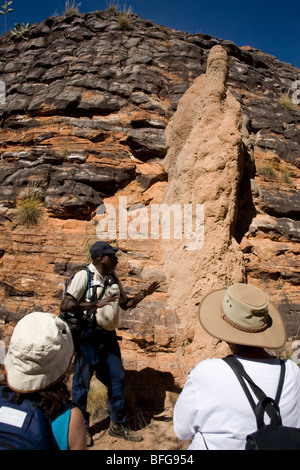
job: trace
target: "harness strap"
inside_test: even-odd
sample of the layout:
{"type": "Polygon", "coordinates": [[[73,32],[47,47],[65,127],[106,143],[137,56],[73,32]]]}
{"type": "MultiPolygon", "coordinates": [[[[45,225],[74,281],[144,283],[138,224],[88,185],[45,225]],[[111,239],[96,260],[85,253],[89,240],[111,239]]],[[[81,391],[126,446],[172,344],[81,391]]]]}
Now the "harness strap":
{"type": "MultiPolygon", "coordinates": [[[[104,285],[102,290],[98,298],[97,297],[97,288],[95,285],[94,287],[92,296],[91,301],[100,300],[103,298],[105,291],[109,283],[109,276],[106,276],[105,280],[104,281],[104,285]]],[[[92,323],[92,326],[94,326],[96,322],[96,313],[97,307],[91,308],[93,309],[88,310],[87,314],[89,318],[89,320],[88,321],[92,323]]],[[[88,278],[88,283],[89,281],[89,276],[88,278]]],[[[88,271],[89,273],[89,268],[88,271]]]]}
{"type": "Polygon", "coordinates": [[[272,398],[267,397],[265,393],[255,384],[251,378],[246,372],[243,366],[240,361],[236,358],[232,356],[229,356],[222,359],[232,368],[240,383],[257,418],[258,427],[264,424],[257,415],[257,406],[261,407],[262,405],[272,421],[276,423],[281,424],[281,418],[278,405],[282,391],[284,381],[285,371],[285,361],[280,360],[281,365],[281,369],[279,381],[276,394],[275,400],[270,399],[272,398]],[[256,405],[248,387],[243,379],[246,379],[258,400],[258,405],[256,405]]]}

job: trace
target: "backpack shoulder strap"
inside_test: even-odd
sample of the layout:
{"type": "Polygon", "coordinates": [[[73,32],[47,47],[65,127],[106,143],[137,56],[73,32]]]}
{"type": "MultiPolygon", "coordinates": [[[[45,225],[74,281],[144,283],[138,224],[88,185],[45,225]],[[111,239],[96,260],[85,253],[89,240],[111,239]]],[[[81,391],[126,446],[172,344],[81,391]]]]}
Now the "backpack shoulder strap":
{"type": "Polygon", "coordinates": [[[99,300],[101,300],[109,283],[110,278],[109,274],[108,277],[107,275],[104,281],[104,286],[98,298],[97,295],[97,286],[92,286],[92,281],[94,276],[94,272],[90,271],[88,264],[85,268],[87,272],[87,287],[88,299],[92,301],[99,300]]]}
{"type": "Polygon", "coordinates": [[[281,365],[281,369],[279,381],[275,399],[276,403],[279,404],[280,399],[283,387],[285,375],[286,367],[286,361],[282,360],[280,360],[281,365]]]}
{"type": "Polygon", "coordinates": [[[88,265],[85,267],[87,274],[87,287],[88,299],[91,300],[91,272],[88,265]]]}
{"type": "MultiPolygon", "coordinates": [[[[105,277],[103,288],[98,297],[97,294],[97,286],[93,286],[91,283],[92,278],[94,274],[94,273],[90,271],[88,266],[86,266],[87,271],[88,275],[88,297],[91,302],[102,299],[108,286],[110,281],[110,277],[109,275],[105,277]],[[91,293],[92,290],[92,295],[91,293]]],[[[97,307],[93,307],[87,311],[87,315],[89,320],[93,327],[96,326],[96,315],[97,307]]]]}
{"type": "Polygon", "coordinates": [[[285,361],[280,361],[281,367],[280,377],[275,400],[270,398],[255,384],[251,378],[246,372],[242,364],[236,357],[232,356],[228,356],[222,359],[231,367],[238,379],[246,395],[255,414],[257,419],[258,427],[262,427],[263,423],[261,419],[260,420],[258,415],[261,408],[264,407],[270,418],[275,423],[281,424],[281,419],[278,405],[282,390],[283,386],[285,371],[285,361]],[[258,404],[256,405],[251,394],[249,389],[243,379],[246,379],[258,400],[258,404]]]}
{"type": "Polygon", "coordinates": [[[232,356],[228,356],[222,359],[231,367],[231,368],[235,374],[241,385],[244,391],[253,410],[255,413],[255,409],[256,405],[248,387],[243,379],[243,375],[241,372],[241,368],[243,368],[244,369],[241,363],[232,356]]]}

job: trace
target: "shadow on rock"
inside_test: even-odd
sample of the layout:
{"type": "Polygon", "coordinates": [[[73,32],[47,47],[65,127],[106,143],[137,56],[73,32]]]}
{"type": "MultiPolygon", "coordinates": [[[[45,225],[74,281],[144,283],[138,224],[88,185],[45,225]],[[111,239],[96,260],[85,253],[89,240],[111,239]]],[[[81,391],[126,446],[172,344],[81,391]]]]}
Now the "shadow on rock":
{"type": "MultiPolygon", "coordinates": [[[[148,425],[154,419],[157,421],[172,421],[172,413],[168,412],[169,408],[173,406],[181,389],[175,384],[173,375],[168,372],[161,372],[151,368],[146,368],[138,372],[133,370],[125,371],[125,386],[124,390],[128,416],[131,428],[135,430],[141,429],[148,425]]],[[[99,420],[90,427],[90,431],[92,435],[108,429],[110,421],[109,416],[101,416],[99,420]]]]}

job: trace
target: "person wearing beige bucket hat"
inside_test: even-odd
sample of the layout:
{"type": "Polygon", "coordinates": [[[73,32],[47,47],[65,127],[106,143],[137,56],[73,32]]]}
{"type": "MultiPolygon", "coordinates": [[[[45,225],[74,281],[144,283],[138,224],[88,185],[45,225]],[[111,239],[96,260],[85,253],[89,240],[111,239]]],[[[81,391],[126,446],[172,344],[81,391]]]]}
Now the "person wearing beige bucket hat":
{"type": "Polygon", "coordinates": [[[60,450],[84,450],[86,446],[85,424],[82,412],[76,407],[71,406],[70,393],[66,385],[74,350],[72,336],[68,327],[63,321],[54,314],[42,312],[33,312],[23,317],[15,326],[4,362],[5,373],[8,387],[14,392],[12,400],[17,403],[21,403],[23,399],[41,402],[41,406],[44,413],[50,419],[53,433],[60,450]]]}
{"type": "MultiPolygon", "coordinates": [[[[255,286],[235,282],[231,287],[212,291],[203,298],[199,310],[199,318],[202,328],[213,337],[226,342],[252,379],[270,397],[275,397],[280,375],[280,360],[266,350],[282,348],[286,341],[286,332],[280,313],[264,291],[255,286]]],[[[246,436],[256,429],[255,417],[244,392],[231,368],[221,359],[207,359],[200,362],[190,373],[174,408],[174,431],[178,438],[185,440],[193,439],[188,449],[217,450],[245,450],[246,436]]],[[[300,405],[299,401],[300,385],[300,368],[292,361],[288,359],[285,363],[285,377],[279,404],[283,425],[300,428],[300,405]]]]}

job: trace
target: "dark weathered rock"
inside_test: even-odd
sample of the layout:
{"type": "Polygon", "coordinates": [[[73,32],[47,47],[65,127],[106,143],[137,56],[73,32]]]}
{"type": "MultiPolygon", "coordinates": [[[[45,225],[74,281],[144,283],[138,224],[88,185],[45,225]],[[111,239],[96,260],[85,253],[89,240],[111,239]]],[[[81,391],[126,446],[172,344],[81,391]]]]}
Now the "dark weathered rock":
{"type": "Polygon", "coordinates": [[[260,188],[261,201],[259,205],[266,212],[276,217],[287,217],[296,220],[300,220],[300,198],[299,191],[293,190],[284,190],[276,188],[264,188],[260,188]]]}
{"type": "Polygon", "coordinates": [[[89,218],[92,212],[98,205],[102,204],[102,199],[97,192],[87,185],[70,180],[62,180],[61,185],[59,181],[52,180],[49,186],[45,192],[45,205],[49,212],[59,218],[73,218],[85,220],[89,218]]]}
{"type": "Polygon", "coordinates": [[[163,129],[156,129],[143,128],[137,129],[131,131],[128,137],[125,142],[121,142],[128,145],[133,155],[138,158],[142,161],[146,161],[150,159],[157,158],[163,158],[166,153],[166,145],[164,131],[163,129]]]}

